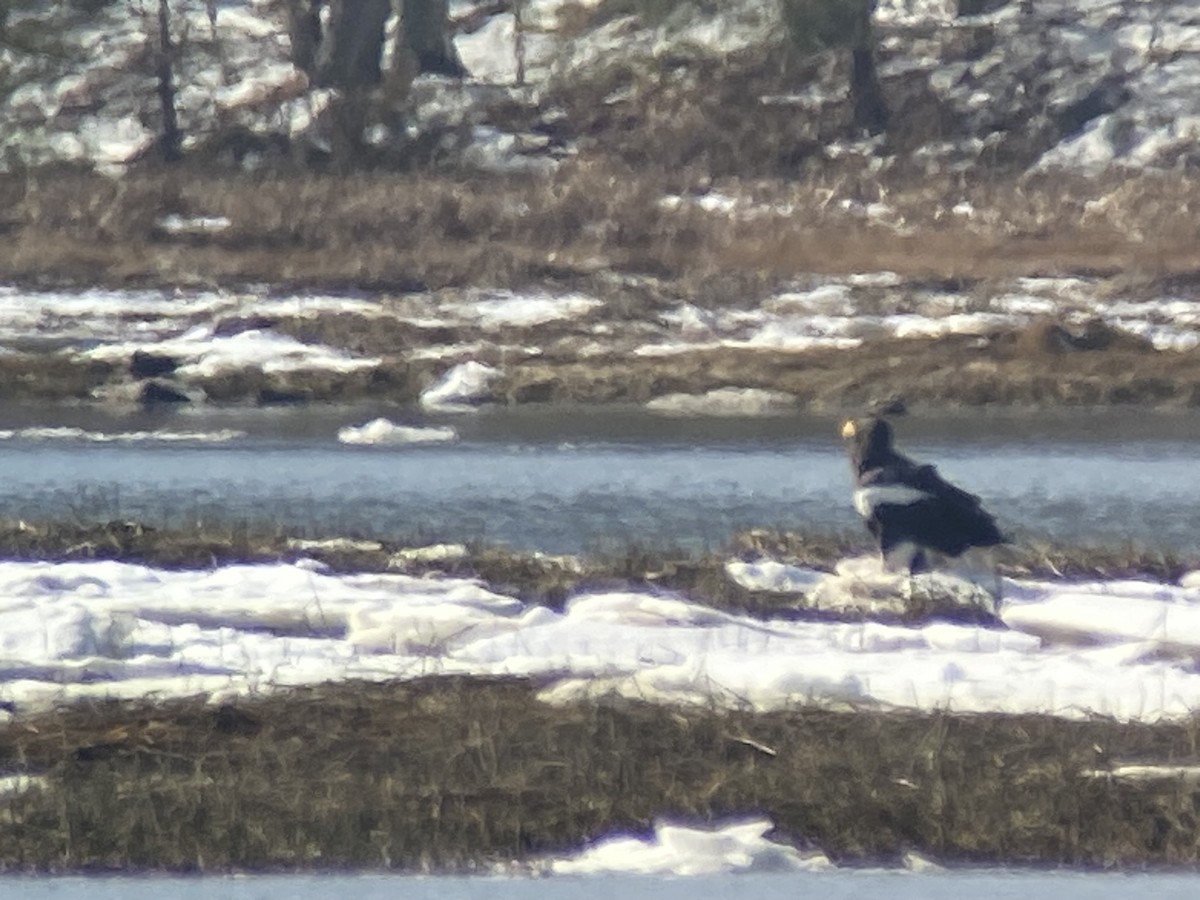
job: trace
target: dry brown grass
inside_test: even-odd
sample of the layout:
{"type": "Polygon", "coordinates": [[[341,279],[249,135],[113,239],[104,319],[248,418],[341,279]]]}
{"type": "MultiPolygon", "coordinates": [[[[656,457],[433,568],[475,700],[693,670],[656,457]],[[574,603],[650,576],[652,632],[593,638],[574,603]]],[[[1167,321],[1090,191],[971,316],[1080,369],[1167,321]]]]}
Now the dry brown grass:
{"type": "Polygon", "coordinates": [[[1200,180],[1188,174],[1148,174],[1104,181],[1018,178],[985,182],[935,178],[890,184],[887,177],[853,170],[801,180],[726,178],[713,182],[703,166],[669,174],[584,157],[549,179],[364,174],[340,177],[303,174],[266,176],[212,175],[186,171],[131,176],[118,182],[76,174],[0,178],[0,196],[6,203],[6,239],[0,247],[0,278],[46,281],[173,284],[266,281],[282,284],[354,285],[398,289],[468,284],[509,285],[583,277],[600,268],[653,274],[692,289],[713,276],[778,279],[804,272],[843,273],[890,269],[903,275],[966,278],[1081,272],[1155,277],[1200,270],[1200,229],[1192,212],[1200,202],[1200,180]],[[791,212],[727,216],[695,208],[663,209],[661,195],[698,186],[742,198],[744,211],[756,203],[786,204],[791,212]],[[220,234],[173,239],[157,230],[156,220],[165,213],[227,215],[233,226],[220,234]],[[867,219],[841,201],[886,203],[892,211],[880,220],[867,219]],[[975,210],[969,217],[951,211],[964,200],[975,210]]]}
{"type": "Polygon", "coordinates": [[[623,402],[641,403],[667,392],[699,393],[730,385],[785,391],[794,397],[798,407],[819,410],[858,410],[879,399],[881,390],[905,397],[912,408],[939,409],[993,406],[1028,409],[1122,405],[1181,408],[1200,404],[1200,359],[1195,354],[1153,350],[1146,342],[1116,333],[1110,341],[1098,343],[1098,335],[1079,337],[1076,343],[1046,343],[1046,323],[1038,322],[1026,329],[982,339],[972,335],[954,335],[940,338],[876,339],[852,349],[811,349],[801,352],[729,348],[669,356],[559,361],[536,358],[510,363],[495,390],[508,403],[535,401],[600,403],[623,402]]]}
{"type": "MultiPolygon", "coordinates": [[[[1148,578],[1170,583],[1200,566],[1199,557],[1134,544],[1071,546],[1056,544],[1044,539],[1015,535],[1012,543],[996,551],[996,569],[999,574],[1014,577],[1093,579],[1148,578]]],[[[865,534],[833,535],[773,531],[766,529],[757,529],[736,535],[731,542],[733,551],[744,556],[762,555],[830,571],[837,562],[849,555],[875,552],[865,534]]]]}
{"type": "Polygon", "coordinates": [[[9,870],[136,868],[209,871],[352,866],[444,871],[561,853],[614,830],[644,831],[659,815],[703,822],[747,813],[769,815],[783,840],[810,841],[841,861],[892,860],[908,849],[949,861],[1094,865],[1194,864],[1198,855],[1196,794],[1175,778],[1132,785],[1088,775],[1118,760],[1190,763],[1196,759],[1197,724],[1125,725],[1110,721],[1070,722],[1043,717],[962,716],[816,711],[726,713],[623,702],[548,707],[534,699],[535,685],[512,681],[430,679],[411,683],[328,685],[213,706],[197,702],[84,704],[17,720],[0,730],[0,768],[44,776],[44,786],[6,797],[0,807],[0,865],[9,870]]]}
{"type": "MultiPolygon", "coordinates": [[[[578,178],[545,183],[506,179],[476,182],[406,176],[300,176],[264,179],[161,174],[114,183],[82,176],[66,176],[6,185],[17,225],[0,253],[0,271],[7,278],[89,282],[215,283],[259,280],[280,284],[352,285],[398,289],[459,284],[518,284],[573,270],[573,259],[585,261],[599,251],[621,208],[642,235],[655,227],[654,200],[611,178],[584,173],[578,178]],[[212,236],[172,240],[156,227],[157,218],[168,213],[225,215],[232,227],[212,236]]],[[[618,235],[618,244],[641,245],[637,237],[618,235]]]]}

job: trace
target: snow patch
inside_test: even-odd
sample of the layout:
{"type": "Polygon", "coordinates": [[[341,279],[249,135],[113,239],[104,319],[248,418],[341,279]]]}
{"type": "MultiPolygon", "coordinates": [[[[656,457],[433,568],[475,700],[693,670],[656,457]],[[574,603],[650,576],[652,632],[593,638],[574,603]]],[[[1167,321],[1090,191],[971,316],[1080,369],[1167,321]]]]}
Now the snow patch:
{"type": "Polygon", "coordinates": [[[385,418],[380,417],[360,426],[346,426],[338,430],[338,440],[342,443],[354,445],[403,445],[454,442],[459,437],[452,427],[422,427],[398,425],[385,418]]]}
{"type": "Polygon", "coordinates": [[[530,327],[556,321],[578,318],[603,305],[603,301],[583,294],[516,293],[501,291],[442,305],[442,312],[458,317],[462,321],[473,322],[487,329],[510,327],[530,327]]]}
{"type": "Polygon", "coordinates": [[[499,370],[491,366],[474,361],[469,361],[453,367],[420,395],[420,404],[427,409],[446,411],[466,411],[491,398],[491,384],[500,374],[499,370]]]}
{"type": "Polygon", "coordinates": [[[96,443],[129,443],[152,442],[179,443],[225,443],[245,437],[246,432],[233,429],[222,429],[215,431],[174,431],[164,430],[121,432],[109,433],[64,426],[60,427],[30,427],[18,429],[0,429],[0,440],[59,441],[80,441],[96,443]]]}
{"type": "Polygon", "coordinates": [[[734,583],[748,590],[781,593],[797,593],[802,594],[810,592],[826,579],[827,573],[805,567],[796,566],[769,559],[762,559],[751,562],[736,560],[729,561],[725,566],[726,573],[734,583]]]}
{"type": "MultiPolygon", "coordinates": [[[[962,621],[765,620],[718,610],[669,592],[631,590],[577,595],[560,612],[496,592],[474,579],[385,573],[339,574],[309,559],[290,564],[229,565],[205,570],[163,570],[129,563],[0,561],[0,704],[21,711],[82,698],[208,695],[216,700],[277,687],[353,679],[406,679],[435,673],[535,677],[547,685],[539,695],[552,704],[614,694],[649,702],[764,711],[806,706],[1050,714],[1073,719],[1099,715],[1134,721],[1183,720],[1200,708],[1200,675],[1195,670],[1195,591],[1175,585],[1133,581],[1091,582],[1003,581],[1001,615],[1008,629],[962,621]]],[[[728,564],[728,574],[750,589],[803,590],[805,598],[864,580],[877,592],[921,590],[921,577],[886,580],[875,561],[849,560],[828,575],[763,560],[728,564]]],[[[463,547],[434,545],[397,554],[397,568],[421,559],[461,559],[463,547]]],[[[939,572],[928,583],[965,593],[967,580],[939,572]]]]}
{"type": "Polygon", "coordinates": [[[796,410],[795,396],[783,392],[752,388],[727,387],[709,391],[703,394],[672,393],[652,399],[645,404],[646,409],[656,412],[675,415],[739,416],[756,416],[782,414],[796,410]]]}
{"type": "Polygon", "coordinates": [[[795,871],[820,871],[833,868],[832,862],[822,853],[815,851],[806,852],[766,837],[775,828],[769,819],[753,819],[700,828],[659,820],[654,823],[653,833],[647,837],[609,836],[575,855],[552,859],[536,867],[555,875],[585,876],[627,874],[650,876],[711,876],[740,873],[795,871]]]}

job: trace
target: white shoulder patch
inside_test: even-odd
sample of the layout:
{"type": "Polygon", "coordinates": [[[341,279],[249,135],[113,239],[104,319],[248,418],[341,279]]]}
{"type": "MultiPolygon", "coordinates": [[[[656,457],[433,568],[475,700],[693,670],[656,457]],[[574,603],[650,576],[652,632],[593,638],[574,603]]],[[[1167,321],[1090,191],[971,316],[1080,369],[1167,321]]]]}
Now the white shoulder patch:
{"type": "Polygon", "coordinates": [[[853,503],[858,513],[865,518],[869,518],[878,507],[886,505],[905,506],[932,497],[929,493],[904,485],[874,485],[854,490],[853,503]]]}

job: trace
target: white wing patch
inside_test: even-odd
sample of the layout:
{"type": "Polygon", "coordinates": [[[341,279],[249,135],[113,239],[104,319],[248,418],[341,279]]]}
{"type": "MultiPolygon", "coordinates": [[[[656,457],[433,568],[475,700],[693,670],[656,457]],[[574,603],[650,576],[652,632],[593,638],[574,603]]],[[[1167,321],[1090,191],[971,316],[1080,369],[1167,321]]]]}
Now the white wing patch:
{"type": "Polygon", "coordinates": [[[888,505],[905,506],[932,497],[929,493],[907,486],[899,484],[895,485],[877,485],[856,489],[853,494],[853,504],[858,513],[865,518],[869,518],[879,506],[888,505]]]}

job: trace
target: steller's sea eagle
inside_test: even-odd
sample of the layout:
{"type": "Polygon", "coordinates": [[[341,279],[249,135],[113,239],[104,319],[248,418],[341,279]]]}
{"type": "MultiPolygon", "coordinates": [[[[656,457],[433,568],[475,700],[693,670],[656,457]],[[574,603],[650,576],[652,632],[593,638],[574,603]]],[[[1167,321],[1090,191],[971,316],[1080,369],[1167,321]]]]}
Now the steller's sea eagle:
{"type": "Polygon", "coordinates": [[[990,547],[1006,542],[992,516],[982,508],[979,498],[945,481],[933,465],[920,464],[893,450],[892,428],[880,417],[845,421],[840,435],[850,444],[851,463],[856,482],[853,498],[854,505],[878,543],[885,565],[906,559],[908,573],[914,574],[929,570],[928,550],[955,557],[972,547],[990,547]]]}

